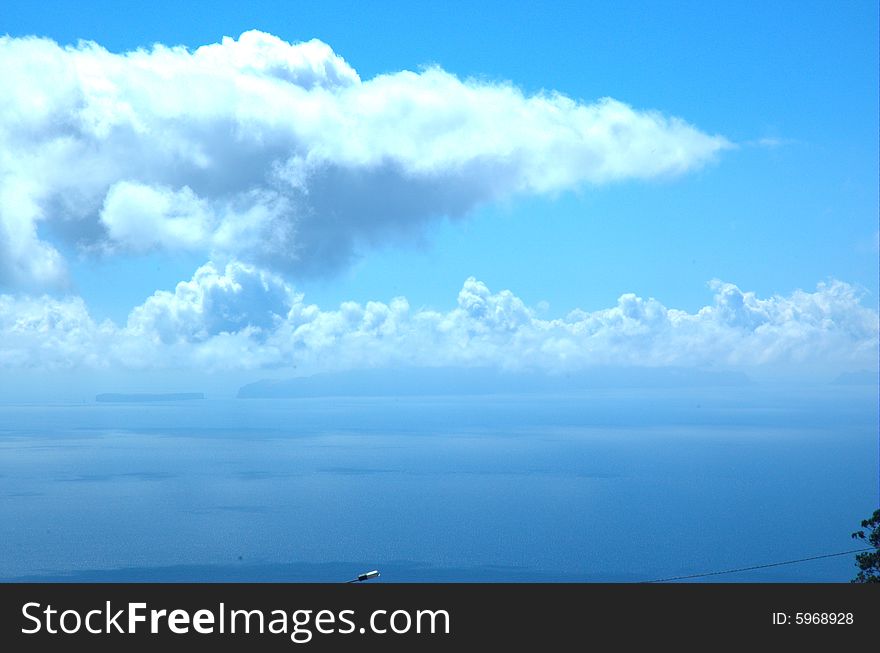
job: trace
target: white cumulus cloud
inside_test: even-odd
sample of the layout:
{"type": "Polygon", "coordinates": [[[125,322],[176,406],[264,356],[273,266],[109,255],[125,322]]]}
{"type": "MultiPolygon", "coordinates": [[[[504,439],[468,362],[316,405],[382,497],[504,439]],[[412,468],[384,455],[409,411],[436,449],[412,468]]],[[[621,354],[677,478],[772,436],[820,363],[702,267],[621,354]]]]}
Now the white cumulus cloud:
{"type": "Polygon", "coordinates": [[[463,216],[479,204],[516,195],[550,193],[624,179],[676,175],[702,165],[731,144],[722,137],[706,134],[680,119],[631,107],[608,97],[588,104],[551,91],[528,96],[512,84],[461,79],[435,66],[419,72],[402,71],[362,80],[350,65],[320,41],[291,44],[269,34],[253,31],[192,50],[161,45],[126,53],[111,53],[92,41],[64,47],[49,39],[0,37],[0,286],[12,289],[41,289],[64,283],[66,275],[61,245],[77,245],[84,254],[117,255],[154,249],[184,249],[215,257],[234,258],[284,273],[322,274],[347,264],[360,248],[410,237],[430,218],[463,216]]]}
{"type": "Polygon", "coordinates": [[[126,329],[127,333],[145,336],[166,343],[203,341],[221,333],[232,333],[247,329],[251,335],[276,328],[283,319],[290,307],[298,298],[279,277],[236,261],[227,265],[224,272],[220,272],[210,263],[197,270],[191,281],[179,283],[173,292],[158,291],[130,313],[126,329]]]}
{"type": "Polygon", "coordinates": [[[857,289],[840,281],[821,282],[815,290],[760,298],[729,283],[712,281],[713,300],[695,313],[667,307],[657,300],[624,293],[613,307],[591,312],[576,310],[561,318],[545,319],[509,290],[494,292],[477,279],[466,279],[453,308],[443,311],[412,308],[405,298],[364,303],[346,302],[330,311],[309,303],[277,274],[234,260],[221,269],[210,262],[198,269],[191,280],[179,283],[173,291],[158,291],[131,312],[125,325],[94,322],[80,298],[57,300],[0,294],[0,368],[105,368],[132,369],[245,370],[281,368],[314,371],[403,366],[480,366],[560,372],[598,366],[717,366],[740,369],[818,367],[837,370],[874,369],[878,354],[878,313],[862,305],[857,289]]]}

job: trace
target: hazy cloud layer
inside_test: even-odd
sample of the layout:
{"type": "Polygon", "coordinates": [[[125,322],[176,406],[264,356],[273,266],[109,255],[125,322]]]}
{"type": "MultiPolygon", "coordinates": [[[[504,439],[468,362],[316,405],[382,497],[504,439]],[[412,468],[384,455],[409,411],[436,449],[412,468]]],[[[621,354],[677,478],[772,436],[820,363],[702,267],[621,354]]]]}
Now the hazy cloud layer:
{"type": "Polygon", "coordinates": [[[739,368],[816,365],[842,370],[875,367],[878,354],[878,313],[861,305],[856,288],[838,281],[819,284],[814,292],[797,291],[788,296],[760,298],[729,283],[712,281],[713,301],[695,313],[669,308],[656,300],[625,293],[613,307],[592,312],[577,310],[560,319],[542,319],[510,291],[493,292],[474,278],[466,280],[451,311],[413,309],[404,297],[387,302],[345,303],[332,311],[308,303],[276,274],[234,261],[221,270],[209,263],[199,269],[190,281],[179,283],[173,292],[158,291],[130,313],[126,326],[94,322],[80,298],[61,300],[0,295],[0,366],[7,368],[86,368],[234,370],[282,368],[311,371],[394,366],[484,366],[565,371],[596,365],[712,365],[739,368]]]}
{"type": "Polygon", "coordinates": [[[510,84],[461,79],[437,67],[418,72],[402,71],[363,81],[350,65],[319,40],[291,45],[271,35],[255,31],[196,49],[160,46],[117,55],[90,41],[64,47],[45,39],[0,37],[0,287],[31,290],[65,285],[65,262],[57,247],[64,243],[90,255],[123,255],[155,249],[182,249],[246,261],[279,272],[321,274],[345,265],[361,247],[412,237],[430,218],[462,216],[481,203],[521,194],[549,193],[616,180],[678,174],[700,166],[729,144],[723,137],[708,135],[679,119],[633,108],[610,98],[587,104],[551,92],[528,96],[510,84]]]}

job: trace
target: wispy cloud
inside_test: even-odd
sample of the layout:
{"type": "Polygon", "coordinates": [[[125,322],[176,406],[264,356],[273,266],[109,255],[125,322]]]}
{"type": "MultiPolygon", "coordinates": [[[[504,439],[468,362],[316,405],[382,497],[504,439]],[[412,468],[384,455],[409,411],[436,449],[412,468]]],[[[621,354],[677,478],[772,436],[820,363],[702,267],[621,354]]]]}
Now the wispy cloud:
{"type": "Polygon", "coordinates": [[[774,149],[785,146],[797,144],[799,142],[795,139],[776,137],[764,137],[747,141],[746,140],[745,145],[753,147],[757,147],[769,149],[774,149]]]}
{"type": "Polygon", "coordinates": [[[65,262],[57,247],[62,240],[84,252],[121,255],[153,249],[186,249],[214,258],[232,257],[284,273],[323,274],[348,264],[359,248],[412,237],[432,218],[464,216],[477,205],[519,194],[542,194],[623,179],[677,175],[703,165],[730,144],[724,137],[707,134],[678,118],[635,109],[610,97],[586,104],[553,92],[528,96],[512,84],[461,79],[435,66],[419,72],[401,71],[365,80],[327,45],[318,41],[291,45],[269,34],[253,31],[196,49],[160,46],[116,55],[89,41],[66,47],[45,39],[0,37],[0,287],[40,289],[65,284],[65,262]]]}

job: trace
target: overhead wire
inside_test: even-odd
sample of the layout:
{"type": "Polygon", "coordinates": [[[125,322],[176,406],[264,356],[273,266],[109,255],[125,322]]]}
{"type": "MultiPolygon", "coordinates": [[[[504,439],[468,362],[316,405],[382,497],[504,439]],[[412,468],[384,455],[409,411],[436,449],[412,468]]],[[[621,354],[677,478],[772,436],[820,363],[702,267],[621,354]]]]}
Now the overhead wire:
{"type": "Polygon", "coordinates": [[[792,560],[756,565],[745,567],[724,570],[707,572],[642,581],[642,583],[659,583],[699,578],[756,570],[805,562],[815,560],[840,556],[869,551],[874,550],[871,548],[862,548],[836,553],[823,554],[792,560]]]}

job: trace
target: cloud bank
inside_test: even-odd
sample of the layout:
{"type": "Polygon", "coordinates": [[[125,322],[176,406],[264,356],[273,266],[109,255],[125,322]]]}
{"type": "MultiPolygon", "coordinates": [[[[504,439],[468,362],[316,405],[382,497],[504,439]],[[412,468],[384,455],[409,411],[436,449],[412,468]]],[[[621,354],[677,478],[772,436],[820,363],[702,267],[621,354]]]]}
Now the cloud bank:
{"type": "Polygon", "coordinates": [[[712,282],[713,302],[694,313],[668,308],[655,299],[624,294],[612,308],[545,320],[508,290],[493,292],[476,279],[467,279],[450,311],[413,308],[404,297],[325,310],[306,302],[287,278],[330,273],[348,264],[363,248],[413,239],[431,219],[463,217],[481,204],[523,195],[555,194],[593,184],[678,175],[705,165],[732,144],[674,117],[636,109],[609,97],[587,104],[550,91],[528,96],[512,84],[459,78],[437,67],[392,73],[365,80],[322,41],[291,44],[269,34],[253,31],[193,50],[162,45],[117,55],[90,41],[64,47],[48,39],[0,37],[0,284],[11,294],[0,294],[0,370],[281,370],[316,371],[395,366],[483,366],[564,371],[599,365],[714,365],[736,367],[825,364],[848,370],[876,366],[878,343],[878,313],[861,305],[858,290],[838,280],[820,284],[815,291],[761,298],[727,283],[712,282]],[[213,260],[172,291],[158,291],[131,311],[125,324],[95,321],[81,298],[33,294],[66,287],[65,251],[84,256],[135,256],[156,250],[189,252],[213,260]]]}
{"type": "Polygon", "coordinates": [[[335,310],[324,310],[308,302],[278,275],[238,261],[219,268],[210,262],[198,269],[190,281],[179,283],[173,291],[158,291],[131,312],[125,325],[94,322],[80,298],[60,299],[0,295],[0,369],[185,369],[206,371],[276,369],[319,371],[401,366],[473,366],[565,372],[597,365],[660,366],[715,366],[738,368],[825,366],[838,370],[875,368],[878,355],[878,313],[861,305],[856,288],[839,281],[820,283],[814,292],[796,291],[789,295],[760,298],[729,283],[711,281],[712,302],[693,313],[667,307],[655,299],[623,294],[611,308],[590,312],[576,310],[559,319],[543,319],[509,290],[493,292],[477,279],[466,279],[452,310],[413,309],[404,297],[386,302],[344,303],[335,310]]]}
{"type": "Polygon", "coordinates": [[[270,34],[252,31],[192,50],[161,45],[118,55],[91,41],[65,47],[45,38],[0,38],[0,288],[28,290],[64,287],[67,280],[63,250],[78,249],[81,255],[130,255],[151,250],[190,250],[216,260],[240,260],[284,274],[326,274],[346,265],[364,247],[411,238],[432,218],[464,216],[476,206],[520,194],[547,194],[620,180],[675,175],[701,166],[730,144],[723,137],[706,134],[683,121],[607,98],[588,104],[551,92],[528,96],[512,84],[461,79],[435,66],[419,72],[401,71],[365,80],[327,45],[317,40],[292,45],[270,34]]]}

